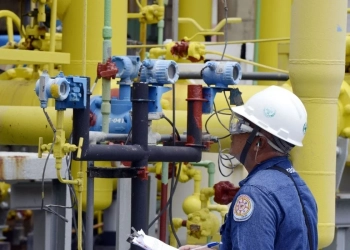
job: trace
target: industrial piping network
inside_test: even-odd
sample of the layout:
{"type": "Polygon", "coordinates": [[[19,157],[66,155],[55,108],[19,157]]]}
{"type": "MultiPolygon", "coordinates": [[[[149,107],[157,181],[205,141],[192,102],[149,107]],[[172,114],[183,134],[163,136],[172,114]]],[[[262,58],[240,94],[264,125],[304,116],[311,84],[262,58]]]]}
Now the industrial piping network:
{"type": "MultiPolygon", "coordinates": [[[[57,173],[61,182],[67,184],[73,184],[78,186],[79,199],[78,214],[78,248],[82,247],[81,225],[82,215],[82,170],[81,166],[76,180],[66,180],[60,177],[62,158],[65,153],[73,152],[75,160],[84,161],[89,161],[88,176],[89,180],[87,190],[88,201],[87,208],[87,225],[91,225],[94,216],[93,185],[91,178],[132,178],[132,184],[131,225],[136,228],[142,228],[146,234],[148,230],[148,220],[144,213],[144,208],[148,206],[147,169],[148,161],[177,162],[199,162],[201,158],[201,151],[205,146],[202,139],[202,110],[207,113],[211,113],[213,109],[213,103],[216,93],[229,90],[228,85],[237,84],[242,76],[240,65],[234,62],[207,62],[201,71],[204,80],[208,86],[204,88],[200,85],[188,85],[188,97],[186,142],[176,142],[173,138],[173,146],[156,146],[148,145],[149,123],[150,118],[157,116],[161,111],[159,101],[164,91],[162,85],[176,82],[179,74],[176,62],[164,60],[145,60],[142,64],[137,64],[133,67],[129,58],[123,57],[123,63],[115,64],[110,60],[98,66],[98,72],[101,77],[110,78],[120,71],[120,94],[125,93],[126,95],[120,95],[121,106],[125,106],[125,100],[130,93],[127,89],[132,88],[132,122],[131,131],[132,145],[115,145],[92,144],[89,137],[91,121],[90,98],[90,78],[65,76],[61,72],[56,78],[50,79],[47,73],[43,72],[36,84],[36,92],[40,100],[40,106],[45,110],[48,103],[48,99],[52,98],[56,100],[55,107],[57,111],[57,127],[55,128],[47,117],[54,133],[54,140],[52,144],[42,144],[42,138],[39,144],[39,158],[42,151],[52,151],[56,161],[57,173]],[[64,111],[68,108],[73,108],[73,123],[72,144],[65,143],[65,134],[63,130],[63,123],[64,111]],[[131,168],[108,168],[94,167],[94,161],[131,161],[131,168]],[[140,83],[129,81],[136,72],[140,72],[140,83]]],[[[91,226],[86,230],[88,247],[93,245],[93,230],[91,226]]],[[[233,98],[230,103],[239,105],[233,98]]],[[[137,247],[131,245],[132,249],[137,247]]]]}
{"type": "MultiPolygon", "coordinates": [[[[131,161],[131,168],[103,168],[93,167],[91,162],[88,171],[88,178],[123,178],[140,177],[132,179],[131,225],[136,228],[142,228],[147,234],[148,230],[148,221],[143,208],[148,207],[147,191],[147,171],[144,167],[148,165],[148,161],[156,162],[160,161],[165,162],[200,162],[202,149],[205,148],[202,139],[202,116],[203,102],[212,102],[216,94],[205,100],[201,85],[188,85],[188,98],[186,143],[180,142],[183,146],[148,146],[149,102],[155,102],[149,99],[148,84],[144,83],[133,83],[132,88],[132,124],[131,129],[132,141],[132,145],[97,145],[89,144],[90,116],[90,110],[89,106],[90,100],[88,93],[86,100],[87,105],[85,109],[73,109],[73,144],[77,146],[82,137],[83,143],[81,149],[81,155],[76,155],[74,160],[101,161],[131,161]]],[[[226,70],[227,74],[226,78],[222,79],[210,78],[208,74],[209,80],[219,86],[221,81],[226,80],[225,84],[237,83],[241,76],[241,71],[239,65],[228,62],[221,66],[226,70]],[[234,69],[238,71],[234,77],[234,69]]],[[[93,219],[93,204],[92,194],[93,186],[88,186],[88,209],[87,219],[90,226],[93,219]]],[[[91,226],[86,232],[88,241],[87,245],[91,244],[89,239],[93,239],[93,231],[91,226]]],[[[171,65],[166,69],[170,75],[177,75],[178,73],[173,74],[171,65]]],[[[211,75],[222,76],[214,71],[210,71],[211,75]]],[[[160,74],[160,71],[154,71],[155,75],[160,74]]],[[[221,63],[214,63],[218,68],[221,63]]],[[[94,185],[91,181],[89,185],[94,185]]],[[[206,88],[210,90],[213,88],[206,88]]]]}

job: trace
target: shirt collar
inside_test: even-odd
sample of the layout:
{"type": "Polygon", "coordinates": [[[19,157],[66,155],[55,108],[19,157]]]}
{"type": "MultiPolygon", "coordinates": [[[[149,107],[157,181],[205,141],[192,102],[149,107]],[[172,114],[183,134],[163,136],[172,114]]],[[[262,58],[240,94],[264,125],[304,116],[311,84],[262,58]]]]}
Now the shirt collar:
{"type": "Polygon", "coordinates": [[[239,182],[239,186],[243,186],[248,180],[258,172],[262,170],[265,170],[273,166],[278,165],[278,166],[287,168],[291,166],[290,162],[287,156],[278,156],[264,161],[264,162],[259,163],[248,175],[246,178],[239,182]]]}

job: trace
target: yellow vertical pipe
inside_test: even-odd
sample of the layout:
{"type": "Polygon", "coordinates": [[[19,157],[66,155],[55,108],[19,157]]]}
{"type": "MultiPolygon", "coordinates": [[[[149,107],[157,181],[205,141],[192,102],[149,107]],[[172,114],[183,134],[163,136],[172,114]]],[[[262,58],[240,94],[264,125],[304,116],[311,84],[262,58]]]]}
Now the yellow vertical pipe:
{"type": "Polygon", "coordinates": [[[344,77],[346,25],[346,18],[347,0],[336,1],[302,0],[293,0],[292,6],[291,27],[290,55],[289,66],[290,78],[294,92],[301,98],[308,112],[308,127],[304,142],[304,147],[293,150],[293,163],[310,188],[317,201],[319,221],[318,227],[319,233],[319,249],[327,246],[333,241],[335,225],[335,184],[336,150],[337,114],[337,102],[341,84],[344,77]]]}
{"type": "MultiPolygon", "coordinates": [[[[56,38],[56,28],[57,10],[57,0],[53,0],[52,3],[51,8],[50,27],[50,46],[49,51],[51,52],[55,52],[56,38]]],[[[54,74],[54,66],[52,62],[49,66],[49,73],[50,75],[54,74]]]]}
{"type": "MultiPolygon", "coordinates": [[[[192,1],[184,0],[179,0],[179,17],[184,17],[191,18],[197,21],[200,26],[205,29],[211,29],[211,22],[212,0],[190,0],[192,1]]],[[[199,31],[195,27],[195,26],[191,24],[186,23],[184,24],[179,24],[178,37],[179,40],[183,39],[185,36],[190,37],[199,31]]],[[[197,36],[192,40],[199,41],[205,41],[204,36],[197,36]]]]}
{"type": "MultiPolygon", "coordinates": [[[[290,33],[291,4],[292,0],[287,0],[283,1],[277,0],[271,0],[267,1],[261,1],[260,32],[260,37],[256,39],[263,39],[281,37],[289,37],[290,33]]],[[[259,63],[278,68],[278,42],[270,42],[268,43],[263,43],[259,44],[259,48],[258,61],[259,63]]],[[[269,85],[274,84],[277,82],[269,81],[259,81],[258,84],[261,85],[269,85]]],[[[262,68],[258,68],[258,71],[263,72],[268,71],[262,68]]]]}
{"type": "MultiPolygon", "coordinates": [[[[140,22],[140,40],[142,44],[147,44],[147,25],[146,21],[142,21],[144,22],[140,22]]],[[[141,60],[144,60],[145,58],[145,48],[142,48],[140,51],[140,56],[141,60]]],[[[141,3],[142,6],[146,6],[147,4],[147,0],[142,0],[141,3]]],[[[141,9],[140,10],[141,12],[141,9]]]]}
{"type": "MultiPolygon", "coordinates": [[[[84,0],[76,0],[68,2],[66,0],[62,2],[63,6],[60,7],[61,1],[58,1],[58,12],[60,20],[62,20],[64,28],[63,32],[62,51],[71,54],[71,64],[63,66],[63,70],[66,75],[80,75],[84,70],[82,69],[86,68],[86,76],[90,77],[92,82],[96,79],[96,73],[97,63],[102,61],[102,44],[103,40],[102,35],[104,6],[101,1],[87,0],[87,16],[88,16],[86,24],[88,28],[86,34],[86,40],[83,35],[84,15],[84,0]],[[83,66],[83,59],[84,57],[82,47],[86,43],[86,60],[83,66]]],[[[112,49],[113,55],[126,55],[127,25],[127,19],[126,17],[128,0],[121,0],[119,1],[112,1],[112,5],[113,15],[111,15],[111,24],[113,31],[112,49]]],[[[101,84],[98,84],[94,90],[94,94],[101,94],[101,84]]]]}

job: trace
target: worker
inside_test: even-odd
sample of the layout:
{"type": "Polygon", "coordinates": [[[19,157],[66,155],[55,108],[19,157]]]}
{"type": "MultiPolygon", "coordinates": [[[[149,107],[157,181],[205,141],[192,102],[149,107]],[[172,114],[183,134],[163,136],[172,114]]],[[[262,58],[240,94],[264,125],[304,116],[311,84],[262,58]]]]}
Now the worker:
{"type": "MultiPolygon", "coordinates": [[[[307,112],[300,99],[291,92],[281,87],[271,86],[252,96],[244,105],[234,107],[230,124],[231,142],[230,154],[237,158],[245,167],[249,175],[239,183],[240,189],[233,200],[225,221],[220,230],[222,243],[219,250],[248,249],[265,249],[314,250],[318,249],[317,217],[317,205],[311,192],[294,168],[288,157],[291,150],[294,146],[301,146],[307,127],[307,112]]],[[[199,246],[187,245],[179,249],[183,250],[193,249],[199,246]]]]}

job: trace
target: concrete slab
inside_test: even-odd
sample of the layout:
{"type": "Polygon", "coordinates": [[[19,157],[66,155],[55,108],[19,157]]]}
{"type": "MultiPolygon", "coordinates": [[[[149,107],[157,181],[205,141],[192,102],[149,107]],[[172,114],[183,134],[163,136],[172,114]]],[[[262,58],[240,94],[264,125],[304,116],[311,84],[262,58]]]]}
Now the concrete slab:
{"type": "MultiPolygon", "coordinates": [[[[0,152],[0,181],[5,181],[28,180],[41,180],[47,154],[43,154],[43,158],[38,158],[38,155],[36,153],[14,152],[0,152]]],[[[57,179],[56,170],[54,166],[55,160],[52,155],[51,155],[47,163],[45,174],[45,180],[57,179]]],[[[62,176],[66,176],[67,165],[65,163],[67,158],[64,158],[63,161],[61,173],[62,173],[62,176]]]]}

